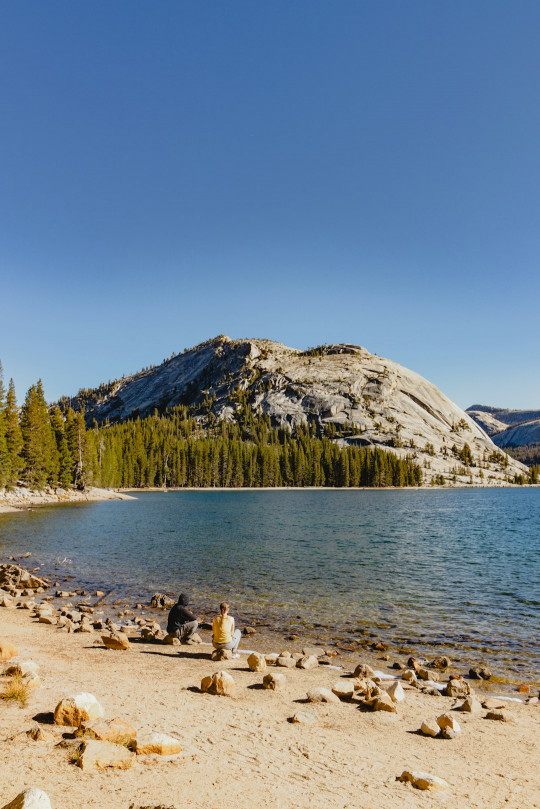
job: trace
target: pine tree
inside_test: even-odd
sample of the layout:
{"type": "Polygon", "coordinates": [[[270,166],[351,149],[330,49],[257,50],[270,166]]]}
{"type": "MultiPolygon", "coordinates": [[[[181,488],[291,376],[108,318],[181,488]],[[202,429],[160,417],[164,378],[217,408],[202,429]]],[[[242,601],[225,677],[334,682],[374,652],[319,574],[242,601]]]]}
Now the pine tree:
{"type": "Polygon", "coordinates": [[[56,448],[54,442],[41,380],[37,384],[32,386],[28,392],[21,412],[21,428],[23,440],[23,450],[22,454],[24,463],[23,476],[25,481],[31,488],[42,489],[51,479],[54,474],[55,452],[56,448]]]}
{"type": "Polygon", "coordinates": [[[23,442],[19,419],[14,381],[10,379],[6,400],[4,412],[4,428],[7,452],[8,464],[6,483],[7,488],[11,488],[15,487],[19,479],[23,464],[21,454],[23,442]]]}
{"type": "Polygon", "coordinates": [[[56,407],[51,411],[50,420],[55,440],[57,453],[57,464],[56,475],[58,484],[63,488],[69,488],[73,482],[73,458],[69,448],[66,436],[64,418],[59,408],[56,407]]]}

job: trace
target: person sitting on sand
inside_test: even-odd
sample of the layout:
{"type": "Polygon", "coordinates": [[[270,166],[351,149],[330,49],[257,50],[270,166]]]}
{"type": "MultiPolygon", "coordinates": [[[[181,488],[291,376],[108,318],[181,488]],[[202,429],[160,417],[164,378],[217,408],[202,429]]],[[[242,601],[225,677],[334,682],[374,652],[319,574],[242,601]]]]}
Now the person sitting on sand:
{"type": "Polygon", "coordinates": [[[167,632],[171,635],[176,636],[182,644],[193,644],[198,642],[192,638],[198,627],[198,622],[195,615],[186,608],[190,598],[185,593],[181,593],[176,604],[172,608],[169,614],[167,626],[167,632]]]}
{"type": "Polygon", "coordinates": [[[239,658],[240,656],[237,652],[241,636],[240,630],[235,628],[234,618],[228,615],[229,605],[225,602],[220,603],[220,615],[215,616],[213,620],[213,645],[215,649],[227,649],[232,651],[232,658],[239,658]]]}

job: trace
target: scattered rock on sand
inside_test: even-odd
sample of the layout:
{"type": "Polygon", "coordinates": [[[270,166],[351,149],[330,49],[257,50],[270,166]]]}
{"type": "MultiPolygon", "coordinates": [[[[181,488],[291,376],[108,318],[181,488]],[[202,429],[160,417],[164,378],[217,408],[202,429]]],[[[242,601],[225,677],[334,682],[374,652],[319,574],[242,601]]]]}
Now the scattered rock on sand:
{"type": "Polygon", "coordinates": [[[452,738],[461,732],[461,727],[455,718],[450,713],[444,713],[438,717],[436,721],[441,730],[443,735],[447,738],[452,738]]]}
{"type": "Polygon", "coordinates": [[[21,793],[12,801],[4,806],[2,809],[51,809],[50,799],[46,793],[40,789],[36,788],[30,788],[21,793]]]}
{"type": "Polygon", "coordinates": [[[422,772],[410,771],[405,771],[396,779],[403,782],[410,782],[414,788],[422,790],[430,790],[434,791],[441,790],[445,790],[449,788],[449,784],[445,781],[437,776],[422,772]]]}
{"type": "Polygon", "coordinates": [[[356,678],[372,678],[374,675],[374,670],[370,666],[365,663],[361,663],[356,666],[353,675],[356,678]]]}
{"type": "Polygon", "coordinates": [[[432,661],[428,664],[430,668],[438,669],[439,670],[443,670],[447,668],[451,665],[451,661],[449,657],[445,656],[439,656],[432,661]]]}
{"type": "Polygon", "coordinates": [[[469,695],[458,707],[457,705],[457,710],[465,712],[474,713],[479,713],[482,709],[482,705],[476,697],[469,695]]]}
{"type": "Polygon", "coordinates": [[[308,724],[314,724],[316,721],[316,717],[308,711],[298,711],[294,714],[287,720],[291,723],[308,724]]]}
{"type": "Polygon", "coordinates": [[[54,724],[74,727],[78,727],[83,724],[103,717],[104,713],[103,708],[96,698],[91,693],[84,692],[66,697],[60,701],[56,707],[54,713],[54,724]]]}
{"type": "Polygon", "coordinates": [[[107,769],[111,768],[122,769],[127,769],[133,766],[135,759],[135,753],[127,749],[125,746],[106,741],[89,740],[82,743],[81,752],[77,762],[78,766],[85,772],[97,769],[107,769]]]}
{"type": "Polygon", "coordinates": [[[317,687],[307,692],[307,698],[309,702],[340,703],[340,699],[330,690],[326,688],[321,687],[317,687]]]}
{"type": "Polygon", "coordinates": [[[312,655],[303,655],[296,660],[296,667],[302,669],[306,670],[315,667],[319,665],[317,656],[312,655]]]}
{"type": "Polygon", "coordinates": [[[33,689],[41,687],[41,680],[39,676],[34,672],[28,672],[22,676],[23,683],[29,688],[33,689]]]}
{"type": "Polygon", "coordinates": [[[461,678],[460,679],[454,678],[455,679],[450,679],[442,693],[447,696],[454,697],[465,697],[472,693],[471,688],[468,682],[461,678]]]}
{"type": "Polygon", "coordinates": [[[438,724],[435,720],[423,720],[422,724],[420,729],[422,734],[431,737],[437,737],[441,730],[438,724]]]}
{"type": "Polygon", "coordinates": [[[355,693],[354,681],[350,679],[341,679],[336,682],[332,687],[332,692],[339,698],[343,700],[351,700],[354,698],[356,691],[355,693]]]}
{"type": "Polygon", "coordinates": [[[24,676],[31,673],[37,674],[40,666],[30,659],[12,659],[9,665],[4,671],[4,673],[11,676],[18,675],[24,676]]]}
{"type": "Polygon", "coordinates": [[[7,641],[0,639],[0,660],[2,661],[9,660],[14,657],[18,655],[18,649],[7,641]]]}
{"type": "Polygon", "coordinates": [[[391,698],[395,703],[401,703],[405,701],[405,694],[402,686],[399,681],[393,681],[389,686],[385,688],[386,692],[391,698]]]}
{"type": "Polygon", "coordinates": [[[515,716],[509,712],[504,710],[494,710],[488,712],[485,718],[492,720],[506,722],[516,722],[515,716]]]}
{"type": "Polygon", "coordinates": [[[272,653],[265,655],[266,664],[271,666],[276,665],[277,659],[279,658],[279,654],[275,653],[272,653]]]}
{"type": "Polygon", "coordinates": [[[171,755],[175,755],[181,752],[181,746],[178,740],[165,734],[156,732],[151,732],[138,739],[136,743],[136,755],[145,755],[154,754],[167,756],[171,755]]]}
{"type": "Polygon", "coordinates": [[[251,671],[258,672],[265,671],[267,667],[265,657],[264,655],[256,652],[254,652],[248,657],[247,662],[249,667],[251,671]]]}
{"type": "Polygon", "coordinates": [[[494,710],[505,708],[507,704],[503,698],[488,697],[481,702],[483,709],[496,709],[494,710]]]}
{"type": "Polygon", "coordinates": [[[130,646],[129,638],[124,634],[112,634],[110,635],[102,635],[101,638],[106,648],[114,650],[128,650],[130,646]]]}
{"type": "Polygon", "coordinates": [[[274,690],[280,690],[284,685],[286,681],[285,675],[278,672],[271,672],[264,676],[262,684],[265,689],[274,690]]]}
{"type": "Polygon", "coordinates": [[[408,669],[403,672],[402,677],[403,680],[412,684],[417,682],[417,677],[415,672],[411,669],[408,669]]]}
{"type": "Polygon", "coordinates": [[[296,660],[290,656],[286,657],[281,655],[277,659],[275,665],[282,667],[292,668],[296,667],[296,660]]]}
{"type": "Polygon", "coordinates": [[[305,656],[313,656],[319,658],[325,655],[325,650],[321,647],[313,646],[315,647],[306,647],[302,649],[302,654],[305,656]]]}
{"type": "Polygon", "coordinates": [[[235,681],[231,675],[224,671],[218,671],[212,675],[204,678],[201,682],[201,691],[207,693],[216,695],[231,696],[234,694],[235,688],[235,681]]]}
{"type": "Polygon", "coordinates": [[[225,660],[232,659],[232,651],[228,649],[214,649],[211,655],[211,659],[218,662],[225,660]]]}
{"type": "Polygon", "coordinates": [[[119,718],[114,718],[110,720],[98,720],[85,724],[80,728],[79,733],[86,739],[93,739],[101,741],[107,741],[118,744],[132,744],[137,738],[137,730],[127,722],[119,718]]]}
{"type": "Polygon", "coordinates": [[[383,711],[396,713],[397,711],[396,705],[387,693],[384,692],[379,695],[367,700],[363,700],[365,705],[375,711],[383,711]]]}

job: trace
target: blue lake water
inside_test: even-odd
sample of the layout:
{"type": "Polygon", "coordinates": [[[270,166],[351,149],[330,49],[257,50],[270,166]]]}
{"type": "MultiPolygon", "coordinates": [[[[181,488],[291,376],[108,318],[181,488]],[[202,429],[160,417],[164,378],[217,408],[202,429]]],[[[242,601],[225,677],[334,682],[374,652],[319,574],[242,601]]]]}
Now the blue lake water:
{"type": "Polygon", "coordinates": [[[539,624],[540,620],[540,490],[527,488],[491,490],[150,492],[139,494],[137,500],[42,508],[26,513],[0,516],[0,555],[2,559],[28,550],[45,573],[60,581],[68,574],[84,587],[112,591],[111,598],[147,601],[152,592],[191,592],[198,611],[214,609],[219,600],[227,599],[241,623],[265,616],[275,627],[321,640],[337,637],[352,640],[369,631],[399,646],[412,646],[420,653],[455,653],[468,662],[486,660],[501,672],[534,679],[540,676],[539,624]]]}

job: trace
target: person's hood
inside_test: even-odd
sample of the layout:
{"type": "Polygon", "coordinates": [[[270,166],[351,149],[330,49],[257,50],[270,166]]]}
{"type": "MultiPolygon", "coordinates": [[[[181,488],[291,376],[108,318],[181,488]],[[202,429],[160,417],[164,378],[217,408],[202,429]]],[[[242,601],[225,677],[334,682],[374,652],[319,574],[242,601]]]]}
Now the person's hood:
{"type": "Polygon", "coordinates": [[[183,593],[181,593],[178,599],[178,604],[183,606],[187,606],[189,602],[189,598],[187,594],[183,593]]]}

